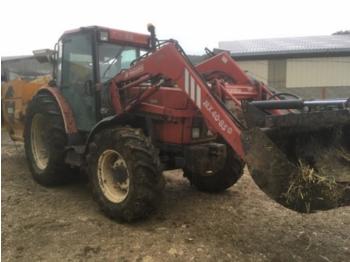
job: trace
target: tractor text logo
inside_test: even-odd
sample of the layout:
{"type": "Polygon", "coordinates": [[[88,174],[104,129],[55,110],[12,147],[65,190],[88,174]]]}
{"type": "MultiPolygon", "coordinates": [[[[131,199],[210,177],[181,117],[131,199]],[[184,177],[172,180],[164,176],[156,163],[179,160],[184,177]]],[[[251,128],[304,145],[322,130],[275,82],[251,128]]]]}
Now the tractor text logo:
{"type": "Polygon", "coordinates": [[[228,126],[228,124],[224,121],[220,115],[214,108],[207,99],[203,103],[204,108],[209,112],[216,123],[217,123],[221,130],[225,132],[230,135],[231,133],[232,135],[232,128],[228,126]]]}

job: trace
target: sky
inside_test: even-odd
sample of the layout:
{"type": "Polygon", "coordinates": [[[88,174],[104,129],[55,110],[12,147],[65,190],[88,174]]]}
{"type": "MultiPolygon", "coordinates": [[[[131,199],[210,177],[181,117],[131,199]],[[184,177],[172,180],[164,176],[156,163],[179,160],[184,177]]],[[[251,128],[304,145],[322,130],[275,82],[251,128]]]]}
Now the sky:
{"type": "Polygon", "coordinates": [[[164,1],[148,0],[143,1],[129,0],[99,0],[95,1],[87,0],[83,1],[79,0],[26,0],[2,0],[0,5],[1,35],[0,47],[1,56],[30,55],[34,49],[53,48],[59,37],[65,30],[77,28],[83,26],[96,25],[143,33],[147,33],[146,27],[147,23],[153,23],[156,28],[156,32],[159,39],[177,39],[188,54],[202,54],[205,47],[212,48],[218,47],[218,41],[319,35],[329,35],[337,31],[350,29],[350,0],[315,0],[228,0],[198,1],[182,0],[164,1]]]}

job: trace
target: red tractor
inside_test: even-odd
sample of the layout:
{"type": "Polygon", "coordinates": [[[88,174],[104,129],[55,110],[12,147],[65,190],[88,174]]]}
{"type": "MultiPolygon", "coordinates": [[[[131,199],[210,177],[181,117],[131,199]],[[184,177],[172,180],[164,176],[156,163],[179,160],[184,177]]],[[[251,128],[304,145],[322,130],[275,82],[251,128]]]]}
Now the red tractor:
{"type": "Polygon", "coordinates": [[[280,94],[272,91],[263,84],[247,76],[226,51],[216,54],[209,52],[206,60],[194,67],[176,40],[158,41],[155,35],[154,27],[149,25],[149,35],[93,26],[65,32],[56,45],[56,60],[53,81],[38,91],[28,106],[24,135],[26,156],[34,179],[40,184],[46,186],[55,186],[69,181],[77,167],[87,172],[94,196],[101,208],[109,217],[119,220],[130,221],[147,216],[157,205],[164,185],[162,170],[182,168],[185,176],[199,190],[210,192],[220,192],[232,186],[242,175],[244,165],[248,164],[252,176],[256,182],[270,197],[288,208],[303,211],[300,207],[287,201],[283,194],[288,191],[288,179],[298,171],[300,161],[317,170],[319,162],[318,155],[333,146],[349,152],[349,100],[305,101],[290,94],[280,94]],[[317,147],[313,147],[312,141],[317,141],[317,147]]]}

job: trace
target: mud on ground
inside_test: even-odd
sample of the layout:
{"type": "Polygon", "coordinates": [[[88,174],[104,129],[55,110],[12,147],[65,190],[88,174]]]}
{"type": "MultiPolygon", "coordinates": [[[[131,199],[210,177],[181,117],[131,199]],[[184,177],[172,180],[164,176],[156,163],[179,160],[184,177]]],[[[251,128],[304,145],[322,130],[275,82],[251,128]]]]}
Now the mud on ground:
{"type": "Polygon", "coordinates": [[[274,203],[260,191],[247,174],[235,185],[225,193],[213,195],[201,193],[190,187],[189,183],[182,178],[181,171],[174,171],[165,173],[167,182],[163,201],[157,213],[148,220],[131,225],[115,223],[102,215],[91,196],[87,184],[80,182],[71,185],[53,189],[44,188],[33,182],[25,162],[24,151],[21,145],[15,146],[3,131],[2,136],[1,176],[2,186],[2,244],[2,261],[226,261],[348,261],[350,257],[350,206],[314,214],[298,214],[274,203]]]}

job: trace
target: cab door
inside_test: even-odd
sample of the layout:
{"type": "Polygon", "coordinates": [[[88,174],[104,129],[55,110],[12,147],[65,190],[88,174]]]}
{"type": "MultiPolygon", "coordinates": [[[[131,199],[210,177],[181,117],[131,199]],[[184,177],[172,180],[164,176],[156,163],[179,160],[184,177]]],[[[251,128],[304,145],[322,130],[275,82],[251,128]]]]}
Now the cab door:
{"type": "Polygon", "coordinates": [[[75,34],[65,35],[59,44],[59,58],[57,79],[59,88],[71,107],[74,115],[78,130],[83,131],[90,131],[96,122],[95,83],[96,83],[95,74],[95,67],[93,53],[93,32],[80,32],[75,34]]]}

